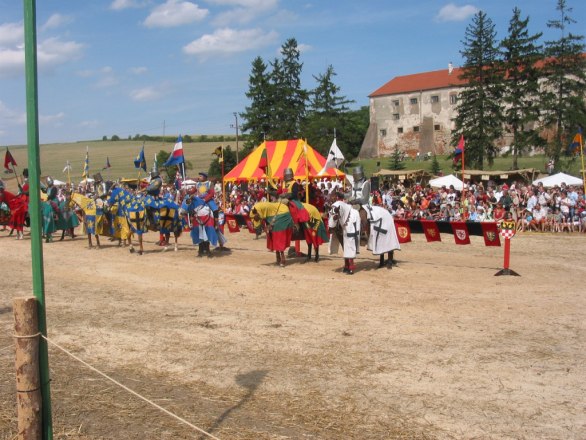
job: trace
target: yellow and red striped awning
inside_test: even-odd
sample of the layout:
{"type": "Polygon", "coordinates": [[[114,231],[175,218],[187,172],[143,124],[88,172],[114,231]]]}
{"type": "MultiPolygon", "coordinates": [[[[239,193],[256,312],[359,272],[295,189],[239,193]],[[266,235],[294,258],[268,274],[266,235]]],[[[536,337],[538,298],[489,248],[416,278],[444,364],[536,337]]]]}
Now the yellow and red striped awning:
{"type": "Polygon", "coordinates": [[[303,180],[315,178],[343,178],[346,174],[336,168],[330,168],[322,171],[326,163],[326,159],[303,140],[299,139],[291,140],[265,141],[224,176],[224,181],[230,182],[239,181],[258,181],[268,177],[272,179],[282,179],[284,170],[290,167],[293,171],[296,179],[303,180]]]}

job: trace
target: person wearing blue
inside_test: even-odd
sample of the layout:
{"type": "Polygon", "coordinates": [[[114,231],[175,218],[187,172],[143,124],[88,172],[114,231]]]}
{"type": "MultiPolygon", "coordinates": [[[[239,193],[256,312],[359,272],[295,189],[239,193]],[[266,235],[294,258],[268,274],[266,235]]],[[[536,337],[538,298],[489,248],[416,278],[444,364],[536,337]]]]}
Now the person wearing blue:
{"type": "Polygon", "coordinates": [[[197,191],[196,195],[202,199],[210,208],[214,214],[214,218],[217,218],[218,214],[218,207],[214,199],[215,193],[213,184],[208,179],[208,175],[204,172],[200,172],[198,177],[198,181],[196,185],[197,191]]]}

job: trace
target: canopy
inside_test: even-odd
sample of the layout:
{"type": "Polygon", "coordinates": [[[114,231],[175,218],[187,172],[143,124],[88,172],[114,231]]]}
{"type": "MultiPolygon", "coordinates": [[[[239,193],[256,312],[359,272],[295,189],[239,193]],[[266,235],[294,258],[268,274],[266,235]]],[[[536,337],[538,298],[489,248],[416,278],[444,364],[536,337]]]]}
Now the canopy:
{"type": "Polygon", "coordinates": [[[299,139],[292,140],[266,141],[261,144],[229,172],[224,177],[224,181],[232,182],[237,181],[257,181],[268,177],[282,179],[285,169],[289,168],[293,170],[295,179],[304,180],[314,178],[344,178],[346,173],[334,168],[329,168],[320,174],[326,163],[326,159],[303,140],[299,139]]]}
{"type": "Polygon", "coordinates": [[[61,186],[66,185],[66,182],[61,181],[57,179],[54,179],[53,182],[54,185],[57,186],[61,186]]]}
{"type": "Polygon", "coordinates": [[[440,188],[444,186],[448,187],[453,184],[454,189],[461,191],[463,188],[463,182],[451,173],[451,175],[443,176],[429,181],[430,186],[434,188],[440,188]]]}
{"type": "Polygon", "coordinates": [[[545,187],[549,187],[560,186],[563,182],[567,185],[583,185],[583,180],[579,178],[560,172],[560,173],[542,178],[533,181],[533,185],[538,185],[540,182],[545,187]]]}

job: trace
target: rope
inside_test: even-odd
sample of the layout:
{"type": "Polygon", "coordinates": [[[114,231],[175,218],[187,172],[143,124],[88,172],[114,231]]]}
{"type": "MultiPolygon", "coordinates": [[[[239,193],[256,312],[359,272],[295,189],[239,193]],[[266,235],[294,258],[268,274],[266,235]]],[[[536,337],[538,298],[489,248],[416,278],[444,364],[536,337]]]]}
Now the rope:
{"type": "Polygon", "coordinates": [[[14,348],[14,346],[12,345],[8,346],[5,347],[1,348],[0,347],[0,352],[2,352],[6,351],[11,348],[14,348]]]}
{"type": "Polygon", "coordinates": [[[221,440],[200,428],[187,421],[141,395],[97,369],[67,350],[43,335],[41,335],[42,338],[76,360],[95,372],[132,394],[182,423],[203,434],[214,440],[221,440]]]}
{"type": "Polygon", "coordinates": [[[16,339],[23,339],[34,338],[42,334],[39,332],[35,333],[37,334],[27,335],[14,335],[12,336],[16,339]]]}

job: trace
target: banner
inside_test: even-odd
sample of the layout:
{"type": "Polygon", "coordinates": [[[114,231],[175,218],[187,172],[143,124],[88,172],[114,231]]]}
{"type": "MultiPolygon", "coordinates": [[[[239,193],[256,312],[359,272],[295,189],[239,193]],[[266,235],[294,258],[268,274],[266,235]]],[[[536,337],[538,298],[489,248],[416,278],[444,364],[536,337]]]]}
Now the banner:
{"type": "Polygon", "coordinates": [[[421,220],[421,223],[427,242],[441,241],[439,229],[437,224],[435,221],[425,220],[421,220]]]}
{"type": "Polygon", "coordinates": [[[240,228],[237,221],[234,216],[235,215],[230,214],[226,214],[226,224],[228,228],[231,233],[235,233],[240,231],[240,228]]]}
{"type": "Polygon", "coordinates": [[[480,222],[484,238],[485,246],[501,246],[499,234],[498,229],[496,222],[480,222]]]}
{"type": "Polygon", "coordinates": [[[465,222],[451,222],[452,229],[454,236],[456,246],[457,245],[466,245],[470,244],[469,232],[468,231],[467,226],[465,222]]]}
{"type": "Polygon", "coordinates": [[[409,224],[407,220],[401,219],[395,219],[394,222],[397,234],[398,240],[400,244],[411,242],[411,232],[409,224]]]}

